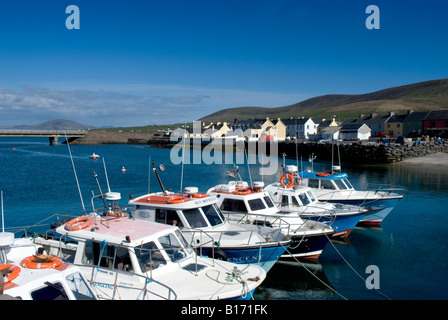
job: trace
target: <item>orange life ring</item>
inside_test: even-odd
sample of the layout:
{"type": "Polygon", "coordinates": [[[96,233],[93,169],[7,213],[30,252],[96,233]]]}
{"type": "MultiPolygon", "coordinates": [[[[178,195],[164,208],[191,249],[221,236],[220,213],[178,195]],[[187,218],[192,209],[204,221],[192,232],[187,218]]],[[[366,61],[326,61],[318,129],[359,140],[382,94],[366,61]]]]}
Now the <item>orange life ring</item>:
{"type": "Polygon", "coordinates": [[[299,175],[297,174],[299,173],[294,173],[293,176],[295,184],[298,184],[301,179],[299,175]]]}
{"type": "Polygon", "coordinates": [[[18,278],[17,277],[21,271],[20,267],[10,264],[6,264],[4,265],[0,265],[0,270],[5,270],[3,269],[11,268],[11,272],[7,275],[4,276],[4,281],[5,283],[10,282],[16,278],[18,278]]]}
{"type": "Polygon", "coordinates": [[[54,256],[48,255],[43,255],[42,258],[36,255],[37,256],[30,256],[26,258],[25,258],[21,261],[21,265],[28,268],[33,269],[43,269],[56,268],[62,264],[62,260],[61,259],[54,256]],[[47,262],[43,262],[35,261],[40,258],[42,259],[40,260],[50,260],[47,262]]]}
{"type": "Polygon", "coordinates": [[[177,197],[173,197],[167,200],[166,203],[171,204],[173,204],[182,203],[186,201],[186,198],[181,196],[175,196],[177,197]]]}
{"type": "Polygon", "coordinates": [[[206,194],[196,193],[192,195],[194,196],[192,197],[197,198],[204,198],[208,196],[206,194]]]}
{"type": "Polygon", "coordinates": [[[92,225],[93,221],[93,220],[91,217],[87,216],[81,216],[83,217],[78,217],[73,219],[66,223],[65,228],[66,230],[71,231],[81,230],[86,228],[92,225]]]}
{"type": "Polygon", "coordinates": [[[294,179],[293,175],[289,174],[285,174],[281,177],[280,182],[283,188],[284,187],[289,188],[293,186],[294,184],[294,179]],[[288,184],[286,185],[287,184],[283,181],[286,179],[288,180],[288,184]]]}
{"type": "Polygon", "coordinates": [[[235,190],[235,193],[239,195],[246,195],[251,194],[251,190],[249,189],[239,189],[235,190]]]}

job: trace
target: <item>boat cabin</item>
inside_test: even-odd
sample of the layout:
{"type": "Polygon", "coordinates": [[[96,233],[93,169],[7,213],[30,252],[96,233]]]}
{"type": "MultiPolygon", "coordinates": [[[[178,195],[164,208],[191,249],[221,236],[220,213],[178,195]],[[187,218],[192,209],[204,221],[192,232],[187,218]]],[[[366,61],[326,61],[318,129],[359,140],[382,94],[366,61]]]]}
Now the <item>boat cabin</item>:
{"type": "Polygon", "coordinates": [[[348,179],[348,175],[345,173],[323,172],[318,172],[304,171],[299,173],[299,175],[302,179],[302,184],[314,189],[325,190],[339,190],[343,191],[348,190],[354,190],[354,188],[348,179]]]}

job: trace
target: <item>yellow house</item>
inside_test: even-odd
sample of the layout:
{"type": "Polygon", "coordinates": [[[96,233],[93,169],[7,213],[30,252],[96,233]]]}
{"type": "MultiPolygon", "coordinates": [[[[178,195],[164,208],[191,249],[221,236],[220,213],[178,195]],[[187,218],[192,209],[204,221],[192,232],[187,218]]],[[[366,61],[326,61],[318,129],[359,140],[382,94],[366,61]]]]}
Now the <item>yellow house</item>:
{"type": "Polygon", "coordinates": [[[280,118],[279,118],[275,121],[275,127],[277,134],[277,139],[280,140],[284,141],[286,138],[286,125],[282,122],[280,118]]]}

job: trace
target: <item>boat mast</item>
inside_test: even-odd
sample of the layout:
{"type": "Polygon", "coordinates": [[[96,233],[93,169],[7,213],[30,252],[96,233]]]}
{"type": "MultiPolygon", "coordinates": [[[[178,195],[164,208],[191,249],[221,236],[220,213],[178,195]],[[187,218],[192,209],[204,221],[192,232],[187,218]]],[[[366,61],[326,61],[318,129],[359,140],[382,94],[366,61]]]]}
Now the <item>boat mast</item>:
{"type": "Polygon", "coordinates": [[[161,180],[157,170],[155,166],[155,162],[153,161],[152,163],[153,167],[153,171],[154,171],[157,177],[159,183],[161,187],[163,194],[166,194],[166,192],[164,188],[161,180]]]}

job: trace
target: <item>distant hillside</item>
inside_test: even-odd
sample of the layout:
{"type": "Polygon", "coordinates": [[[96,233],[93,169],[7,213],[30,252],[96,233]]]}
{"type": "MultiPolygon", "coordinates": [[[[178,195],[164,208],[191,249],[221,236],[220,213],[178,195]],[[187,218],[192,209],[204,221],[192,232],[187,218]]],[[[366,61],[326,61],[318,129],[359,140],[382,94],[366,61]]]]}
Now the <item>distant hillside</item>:
{"type": "Polygon", "coordinates": [[[50,120],[39,124],[33,125],[22,125],[13,127],[9,127],[13,129],[36,130],[73,130],[92,129],[96,127],[90,126],[78,123],[74,121],[61,119],[57,119],[55,120],[50,120]]]}
{"type": "Polygon", "coordinates": [[[392,111],[398,114],[403,114],[408,110],[416,111],[437,110],[448,109],[448,79],[439,79],[385,89],[371,93],[355,95],[336,94],[332,94],[315,97],[298,103],[287,106],[271,108],[255,107],[242,107],[225,109],[206,116],[199,120],[209,122],[225,121],[230,122],[236,118],[241,120],[244,119],[264,118],[269,117],[275,119],[279,117],[284,118],[304,116],[311,117],[321,117],[328,118],[333,115],[337,115],[339,120],[356,117],[360,114],[368,114],[372,113],[383,114],[392,111]]]}

